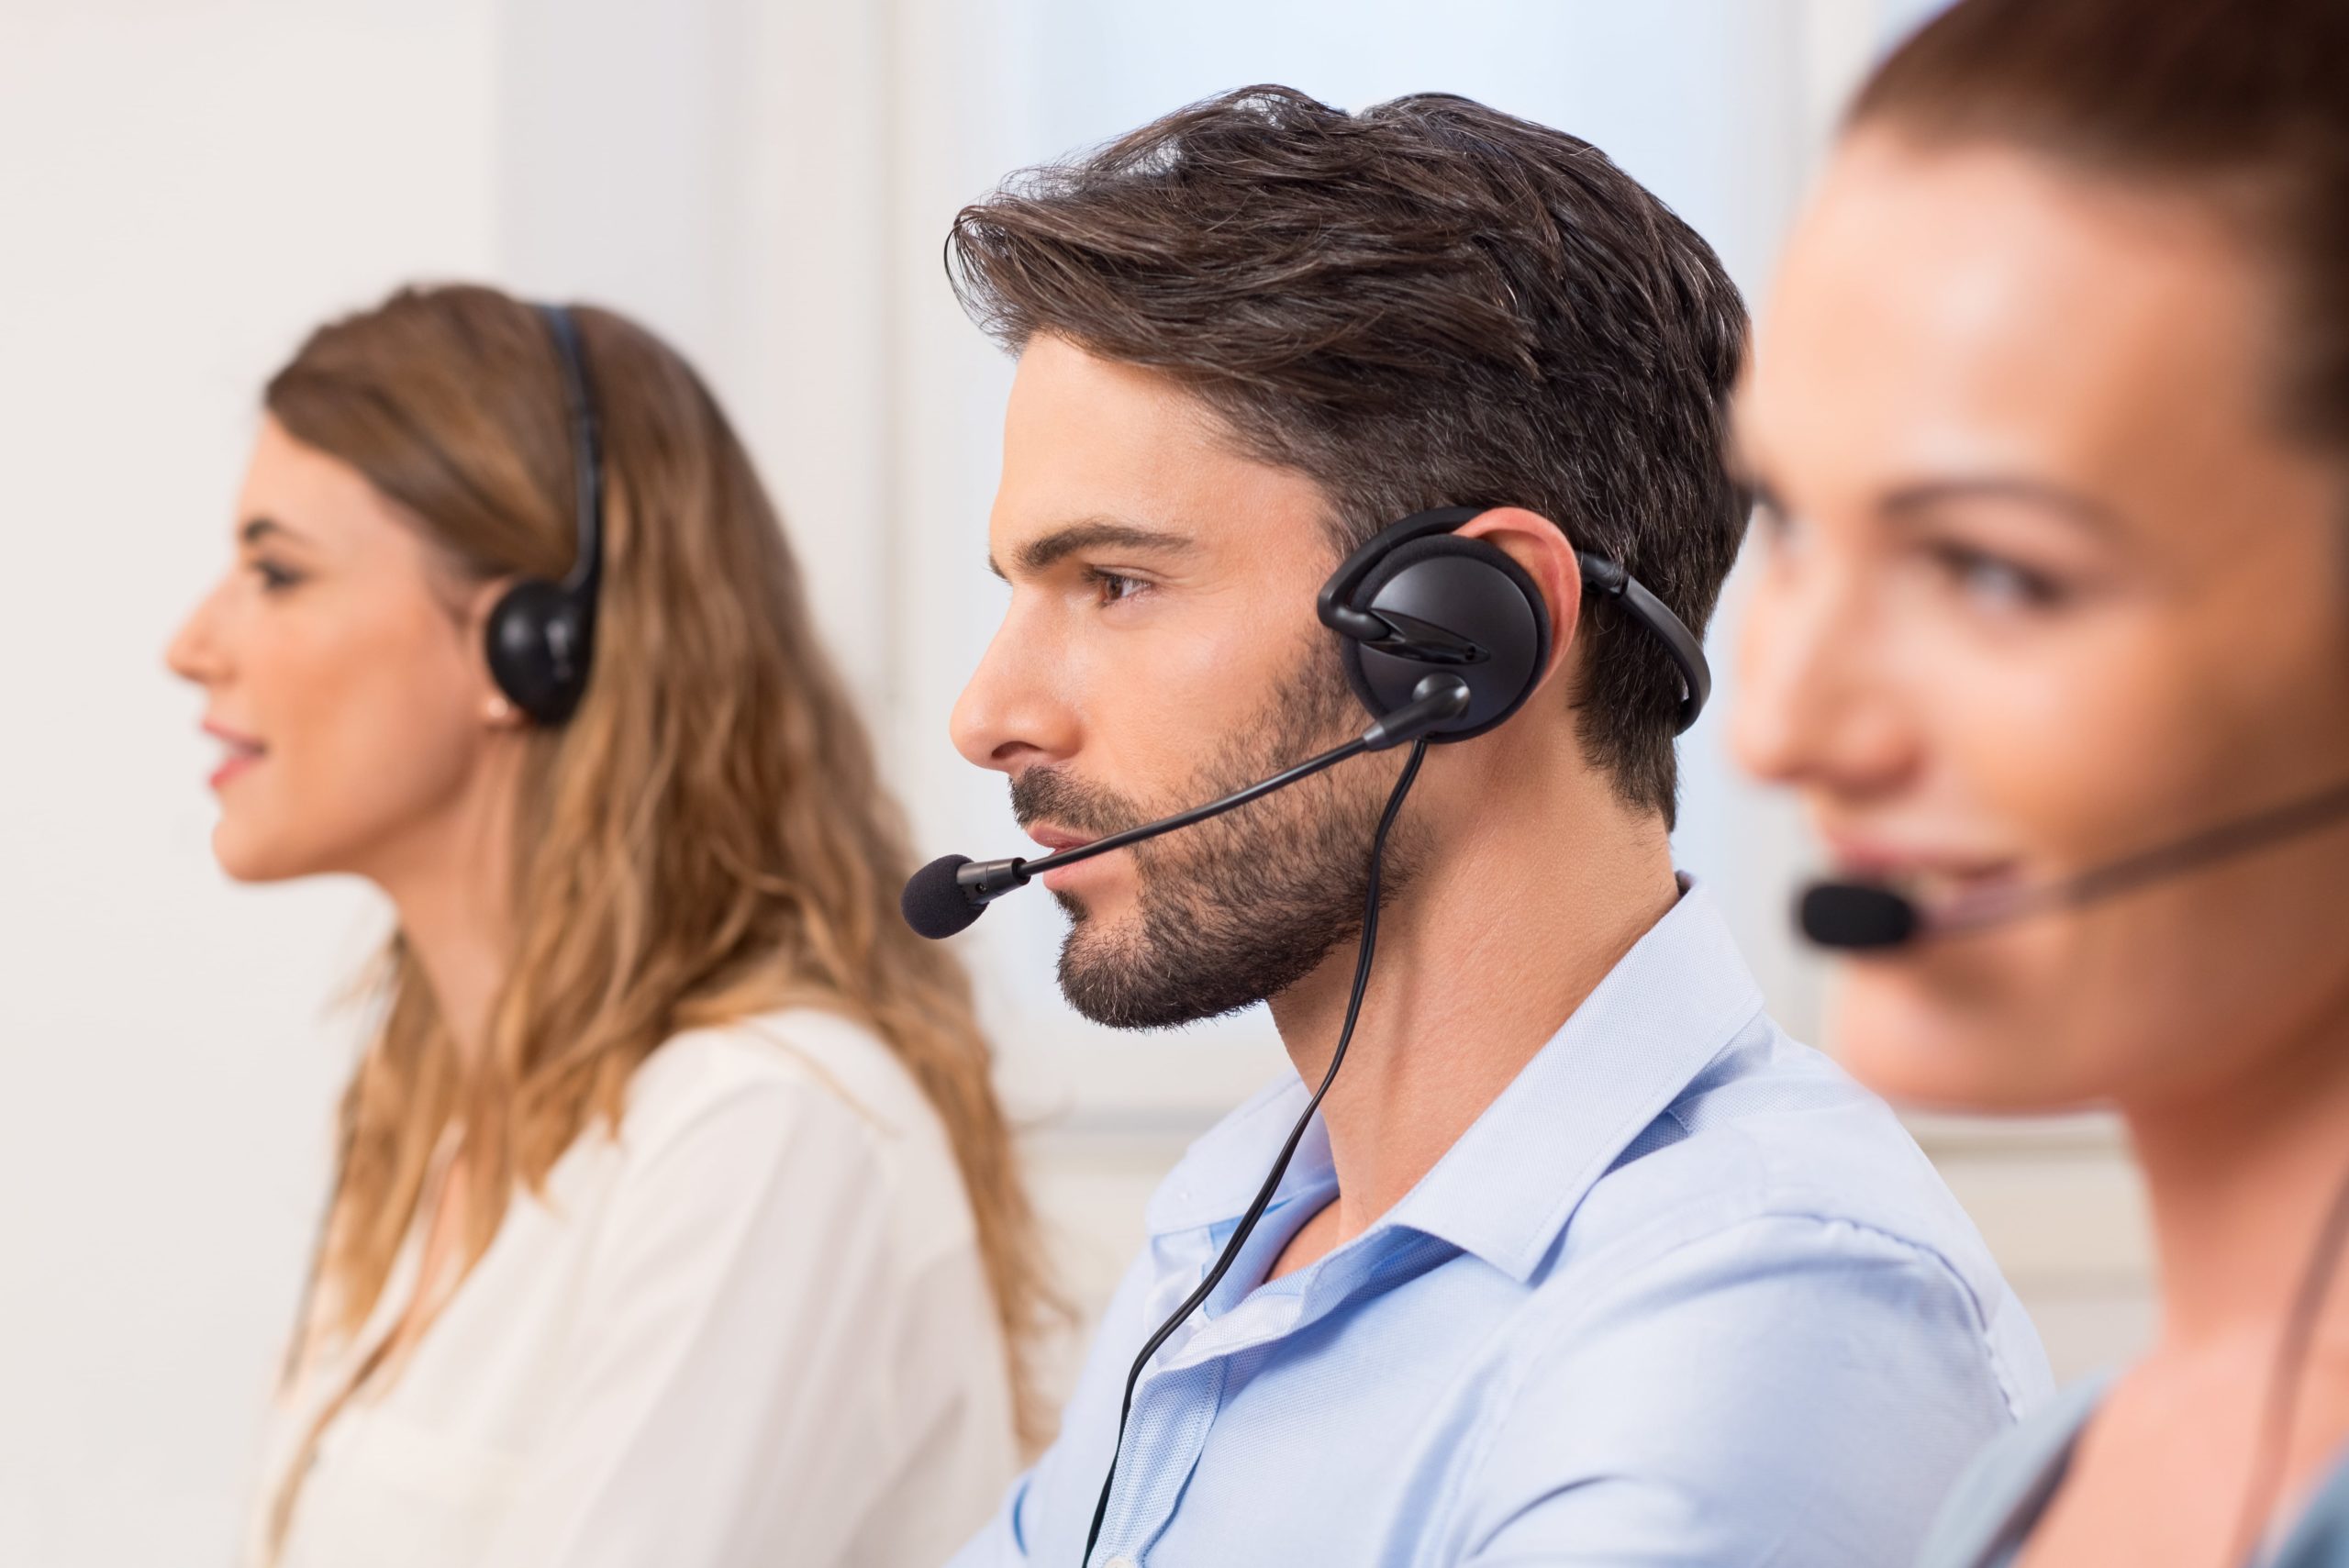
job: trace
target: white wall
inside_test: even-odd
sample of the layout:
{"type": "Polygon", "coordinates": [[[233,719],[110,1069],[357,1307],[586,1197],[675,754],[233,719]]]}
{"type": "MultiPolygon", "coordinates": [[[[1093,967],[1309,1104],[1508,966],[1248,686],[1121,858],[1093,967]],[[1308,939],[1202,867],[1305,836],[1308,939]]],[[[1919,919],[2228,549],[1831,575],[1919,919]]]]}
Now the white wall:
{"type": "MultiPolygon", "coordinates": [[[[958,315],[938,264],[947,221],[1001,175],[1228,85],[1277,79],[1350,105],[1428,87],[1464,92],[1598,141],[1713,239],[1743,284],[1755,288],[1845,85],[1911,0],[1296,0],[1145,7],[1084,0],[0,0],[0,456],[11,504],[0,583],[0,1563],[123,1565],[225,1559],[252,1429],[320,1195],[328,1109],[353,1042],[327,1004],[380,933],[381,910],[355,886],[231,889],[210,865],[197,701],[160,669],[168,630],[227,554],[228,511],[261,381],[312,323],[414,276],[466,276],[625,307],[675,339],[710,375],[784,502],[824,628],[866,705],[927,846],[980,851],[1015,840],[999,784],[963,766],[944,741],[944,717],[1000,606],[980,559],[1007,364],[958,315]]],[[[1050,982],[1058,917],[1042,899],[1008,903],[965,939],[1080,1291],[1089,1296],[1137,1232],[1141,1196],[1186,1140],[1278,1062],[1262,1017],[1161,1040],[1105,1036],[1068,1012],[1050,982]]],[[[2138,1330],[2143,1267],[2133,1196],[2102,1129],[1924,1130],[2076,1365],[2138,1330]]],[[[1721,888],[1782,1017],[1805,1028],[1817,1013],[1819,971],[1786,940],[1782,896],[1803,849],[1785,810],[1733,781],[1710,719],[1690,739],[1683,861],[1721,888]]]]}
{"type": "Polygon", "coordinates": [[[404,276],[493,272],[495,205],[484,151],[494,133],[489,15],[466,0],[322,6],[300,0],[10,6],[0,21],[0,467],[7,499],[0,614],[0,1562],[30,1566],[224,1562],[255,1404],[290,1313],[345,1044],[321,1013],[332,983],[369,949],[378,917],[353,887],[321,885],[235,894],[211,865],[198,704],[160,665],[168,631],[228,554],[230,506],[261,381],[317,317],[371,300],[404,276]]]}

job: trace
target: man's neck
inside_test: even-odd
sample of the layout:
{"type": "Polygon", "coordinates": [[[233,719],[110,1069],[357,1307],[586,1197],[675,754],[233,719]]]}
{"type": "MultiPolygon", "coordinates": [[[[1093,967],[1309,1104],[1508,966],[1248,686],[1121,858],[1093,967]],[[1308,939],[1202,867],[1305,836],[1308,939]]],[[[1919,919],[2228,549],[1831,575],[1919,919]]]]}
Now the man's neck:
{"type": "MultiPolygon", "coordinates": [[[[1406,811],[1431,824],[1431,843],[1411,884],[1381,915],[1375,967],[1346,1061],[1322,1107],[1339,1183],[1339,1197],[1297,1240],[1275,1272],[1289,1272],[1362,1233],[1410,1191],[1551,1039],[1632,945],[1671,908],[1677,896],[1666,830],[1658,816],[1627,806],[1598,777],[1576,766],[1564,779],[1528,784],[1517,801],[1487,801],[1470,822],[1432,820],[1433,800],[1406,811]]],[[[1272,1003],[1275,1020],[1301,1076],[1313,1084],[1326,1069],[1341,1027],[1356,960],[1355,943],[1343,942],[1316,972],[1272,1003]]]]}

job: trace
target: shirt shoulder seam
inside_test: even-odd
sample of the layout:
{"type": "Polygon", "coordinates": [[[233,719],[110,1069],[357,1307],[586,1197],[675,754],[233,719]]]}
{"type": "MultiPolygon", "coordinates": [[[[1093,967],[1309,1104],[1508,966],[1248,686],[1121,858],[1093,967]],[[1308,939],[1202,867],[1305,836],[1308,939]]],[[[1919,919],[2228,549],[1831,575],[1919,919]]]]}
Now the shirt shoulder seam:
{"type": "MultiPolygon", "coordinates": [[[[2019,1418],[2017,1394],[1989,1337],[1987,1321],[1976,1291],[1941,1250],[1891,1229],[1847,1216],[1822,1213],[1815,1209],[1765,1201],[1727,1223],[1684,1237],[1637,1264],[1634,1274],[1655,1268],[1690,1249],[1753,1227],[1790,1220],[1805,1222],[1823,1231],[1831,1226],[1844,1226],[1887,1241],[1898,1251],[1925,1262],[1934,1273],[1954,1288],[1965,1307],[1976,1349],[1996,1383],[2011,1421],[2019,1418]]],[[[1542,1365],[1574,1347],[1575,1336],[1558,1336],[1533,1351],[1508,1381],[1504,1393],[1478,1416],[1467,1461],[1454,1467],[1435,1510],[1439,1521],[1454,1517],[1461,1494],[1513,1416],[1542,1365]]]]}

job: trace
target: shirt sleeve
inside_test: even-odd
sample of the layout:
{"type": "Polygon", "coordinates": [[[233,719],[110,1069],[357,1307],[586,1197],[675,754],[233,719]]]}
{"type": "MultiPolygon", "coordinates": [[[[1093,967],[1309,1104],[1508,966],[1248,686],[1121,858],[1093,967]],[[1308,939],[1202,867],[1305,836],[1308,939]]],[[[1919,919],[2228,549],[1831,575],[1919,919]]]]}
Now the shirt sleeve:
{"type": "Polygon", "coordinates": [[[838,1096],[816,1084],[781,1077],[741,1084],[638,1151],[612,1198],[572,1318],[577,1353],[566,1363],[551,1420],[483,1562],[484,1568],[742,1568],[834,1562],[916,1440],[893,1385],[890,1350],[905,1289],[890,1233],[890,1201],[874,1127],[838,1096]]]}
{"type": "Polygon", "coordinates": [[[1517,1396],[1486,1433],[1474,1502],[1464,1510],[1452,1560],[1481,1568],[1620,1568],[1669,1564],[1873,1568],[1912,1561],[1937,1504],[1976,1450],[2012,1421],[1971,1291],[1937,1254],[1845,1220],[1772,1215],[1682,1244],[1609,1287],[1531,1363],[1517,1396]]]}

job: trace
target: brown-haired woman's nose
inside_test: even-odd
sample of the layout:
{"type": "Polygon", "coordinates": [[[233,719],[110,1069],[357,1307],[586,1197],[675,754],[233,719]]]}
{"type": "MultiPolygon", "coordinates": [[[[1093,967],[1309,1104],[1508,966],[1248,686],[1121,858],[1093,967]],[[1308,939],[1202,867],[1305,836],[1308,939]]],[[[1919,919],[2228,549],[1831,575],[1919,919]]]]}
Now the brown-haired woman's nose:
{"type": "Polygon", "coordinates": [[[1853,617],[1810,595],[1765,584],[1750,602],[1742,638],[1729,740],[1736,762],[1757,778],[1778,784],[1820,784],[1859,788],[1879,785],[1906,765],[1910,751],[1908,727],[1875,674],[1882,662],[1864,642],[1865,631],[1853,617]]]}

